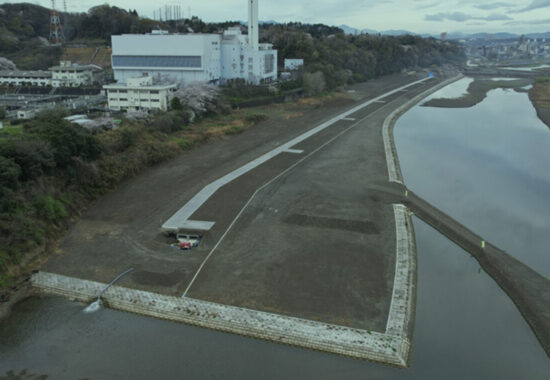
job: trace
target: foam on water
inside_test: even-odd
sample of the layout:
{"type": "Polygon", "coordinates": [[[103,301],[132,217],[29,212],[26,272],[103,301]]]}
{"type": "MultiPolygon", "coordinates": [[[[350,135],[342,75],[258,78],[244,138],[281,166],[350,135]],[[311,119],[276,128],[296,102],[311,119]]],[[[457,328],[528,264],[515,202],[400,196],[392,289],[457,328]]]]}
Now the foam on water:
{"type": "Polygon", "coordinates": [[[102,306],[102,302],[100,298],[98,298],[98,299],[89,305],[84,309],[84,313],[91,313],[95,312],[101,308],[102,306]]]}

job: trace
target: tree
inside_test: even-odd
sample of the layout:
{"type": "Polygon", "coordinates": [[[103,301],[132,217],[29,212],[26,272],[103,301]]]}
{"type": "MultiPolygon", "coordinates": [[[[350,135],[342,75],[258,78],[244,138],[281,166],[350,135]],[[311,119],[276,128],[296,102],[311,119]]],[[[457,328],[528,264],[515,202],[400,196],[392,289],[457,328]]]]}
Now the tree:
{"type": "Polygon", "coordinates": [[[5,118],[6,116],[5,108],[0,106],[0,120],[5,118]]]}
{"type": "Polygon", "coordinates": [[[196,82],[187,87],[178,89],[174,93],[174,98],[178,98],[181,104],[186,106],[193,111],[195,115],[199,116],[215,109],[219,98],[220,89],[216,86],[204,83],[196,82]]]}
{"type": "Polygon", "coordinates": [[[305,73],[303,76],[303,84],[304,92],[308,95],[315,95],[320,93],[325,90],[326,84],[323,72],[319,71],[312,73],[305,73]]]}
{"type": "Polygon", "coordinates": [[[179,98],[177,97],[173,97],[170,102],[171,109],[176,111],[180,111],[183,110],[183,107],[181,102],[179,98]]]}
{"type": "MultiPolygon", "coordinates": [[[[32,137],[28,138],[17,137],[17,138],[3,140],[0,146],[0,155],[12,161],[17,164],[21,171],[20,176],[23,181],[34,179],[55,167],[55,162],[53,152],[49,144],[32,137]]],[[[10,165],[5,160],[4,165],[10,165]]]]}
{"type": "Polygon", "coordinates": [[[0,185],[3,187],[16,188],[18,185],[19,178],[21,175],[21,170],[20,166],[11,159],[0,156],[0,185]]]}
{"type": "Polygon", "coordinates": [[[71,123],[63,119],[62,115],[52,112],[44,112],[38,116],[33,120],[31,125],[27,127],[27,130],[41,139],[48,142],[53,149],[55,161],[57,166],[63,168],[67,167],[71,162],[71,157],[80,157],[86,160],[92,160],[98,158],[101,153],[101,146],[96,137],[91,134],[88,130],[77,124],[71,123]]]}

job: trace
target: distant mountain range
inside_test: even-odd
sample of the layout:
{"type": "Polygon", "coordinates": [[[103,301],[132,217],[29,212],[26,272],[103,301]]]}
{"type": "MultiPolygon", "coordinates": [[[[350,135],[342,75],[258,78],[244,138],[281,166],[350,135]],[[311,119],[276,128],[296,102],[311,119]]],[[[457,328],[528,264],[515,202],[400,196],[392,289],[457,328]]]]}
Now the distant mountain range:
{"type": "MultiPolygon", "coordinates": [[[[515,34],[503,32],[501,33],[477,33],[471,34],[457,32],[453,33],[449,33],[447,39],[489,39],[493,40],[498,39],[508,39],[519,38],[520,34],[515,34]]],[[[359,29],[344,25],[340,25],[339,28],[343,30],[347,34],[359,34],[363,33],[389,35],[400,35],[404,34],[419,35],[419,34],[405,30],[394,30],[378,31],[371,29],[359,29]]],[[[550,31],[545,33],[535,33],[525,34],[525,37],[530,38],[550,38],[550,31]]],[[[420,34],[423,37],[434,37],[439,38],[440,34],[420,34]]]]}

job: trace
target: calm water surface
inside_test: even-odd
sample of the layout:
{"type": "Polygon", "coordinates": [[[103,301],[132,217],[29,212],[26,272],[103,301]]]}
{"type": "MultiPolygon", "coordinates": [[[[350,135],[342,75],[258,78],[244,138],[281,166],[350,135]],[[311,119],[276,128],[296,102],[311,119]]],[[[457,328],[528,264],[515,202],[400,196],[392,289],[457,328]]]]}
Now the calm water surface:
{"type": "Polygon", "coordinates": [[[395,130],[396,144],[405,181],[408,187],[471,229],[544,275],[550,278],[550,141],[550,129],[539,120],[527,94],[508,90],[498,89],[489,92],[487,99],[472,108],[458,109],[427,107],[415,107],[398,121],[395,130]]]}
{"type": "MultiPolygon", "coordinates": [[[[0,324],[0,378],[9,371],[48,375],[51,379],[149,379],[153,378],[228,379],[280,379],[299,378],[334,379],[548,379],[550,363],[529,328],[511,302],[468,254],[416,218],[414,222],[418,249],[419,277],[415,332],[411,368],[403,370],[376,364],[143,317],[107,309],[89,314],[82,313],[85,305],[54,297],[32,298],[19,304],[10,318],[0,324]]],[[[425,125],[433,121],[433,111],[459,111],[416,107],[404,116],[395,130],[402,168],[408,185],[413,189],[440,206],[449,198],[453,201],[448,206],[454,216],[483,215],[491,222],[497,202],[469,202],[483,198],[487,184],[500,188],[499,176],[470,188],[465,187],[478,181],[462,178],[478,171],[461,166],[473,161],[478,168],[491,154],[501,157],[477,138],[469,138],[469,129],[462,126],[455,132],[446,123],[457,119],[443,116],[430,129],[425,125]],[[486,153],[463,158],[456,157],[463,144],[476,147],[470,150],[486,153]],[[487,208],[487,212],[463,210],[469,204],[487,208]],[[458,184],[454,186],[442,184],[442,175],[458,184]],[[443,197],[432,187],[451,192],[443,197]],[[456,169],[458,174],[451,176],[446,173],[456,169]],[[448,161],[447,151],[453,154],[453,160],[448,161]],[[433,146],[424,139],[439,142],[433,146]],[[422,161],[434,155],[433,161],[422,161]],[[457,148],[451,149],[453,139],[457,148]]],[[[516,203],[531,205],[534,201],[523,201],[525,186],[507,195],[504,199],[517,195],[516,203]]],[[[531,220],[517,204],[508,215],[512,221],[519,214],[531,220]]],[[[523,142],[533,143],[531,152],[540,147],[542,132],[538,138],[523,142]]],[[[526,165],[540,178],[534,183],[545,183],[535,169],[543,167],[526,165]]],[[[493,131],[480,131],[481,135],[499,140],[493,131]]],[[[494,95],[515,97],[515,93],[492,92],[488,100],[494,95]]],[[[537,132],[537,128],[521,124],[520,128],[537,132]]],[[[537,224],[547,223],[540,212],[537,224]]],[[[527,231],[536,223],[532,222],[522,230],[527,231]]],[[[525,220],[519,219],[513,225],[522,225],[525,220]]],[[[495,129],[498,122],[489,122],[495,129]]],[[[509,170],[508,164],[500,170],[509,170]]],[[[532,178],[525,174],[519,178],[532,178]]],[[[523,244],[531,244],[528,238],[523,244]]],[[[494,115],[503,115],[495,110],[494,115]]]]}

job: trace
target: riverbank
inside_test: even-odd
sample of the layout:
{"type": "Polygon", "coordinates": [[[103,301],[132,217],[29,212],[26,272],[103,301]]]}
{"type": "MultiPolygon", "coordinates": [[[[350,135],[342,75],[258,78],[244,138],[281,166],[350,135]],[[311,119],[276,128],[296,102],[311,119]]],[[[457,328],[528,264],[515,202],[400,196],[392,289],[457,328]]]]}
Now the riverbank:
{"type": "Polygon", "coordinates": [[[473,81],[468,87],[466,93],[459,97],[455,98],[437,98],[431,99],[422,104],[422,106],[430,107],[453,108],[466,108],[475,106],[485,99],[489,91],[500,88],[505,89],[512,89],[518,92],[527,92],[540,120],[543,121],[550,129],[550,82],[547,77],[543,77],[536,80],[533,78],[494,78],[490,77],[476,76],[473,81]]]}
{"type": "MultiPolygon", "coordinates": [[[[481,267],[499,286],[508,295],[531,328],[545,352],[550,358],[550,280],[495,246],[487,242],[485,238],[478,235],[416,195],[409,188],[397,186],[387,187],[381,191],[389,202],[403,202],[420,218],[471,254],[479,263],[481,267]]],[[[469,96],[469,100],[474,99],[468,95],[458,99],[435,99],[449,105],[460,106],[469,96]]],[[[464,186],[457,177],[449,175],[458,187],[464,186]]],[[[454,146],[460,146],[460,140],[453,134],[455,138],[450,144],[454,146]]],[[[424,135],[422,139],[436,139],[440,141],[435,133],[428,136],[424,135]]],[[[426,175],[431,175],[429,170],[426,175]]],[[[538,121],[533,117],[534,121],[538,121]]]]}
{"type": "Polygon", "coordinates": [[[533,104],[537,112],[537,116],[550,128],[550,77],[542,77],[537,80],[529,92],[529,97],[533,104]]]}
{"type": "Polygon", "coordinates": [[[501,80],[488,77],[475,77],[475,80],[471,83],[467,89],[467,93],[457,98],[436,98],[429,100],[422,104],[422,106],[431,107],[454,108],[465,108],[472,107],[481,102],[486,98],[488,92],[494,89],[500,88],[511,89],[521,92],[526,91],[524,88],[532,84],[532,79],[524,78],[513,80],[501,80]]]}

